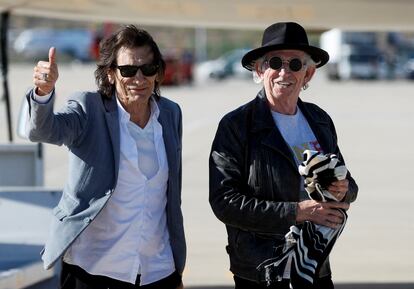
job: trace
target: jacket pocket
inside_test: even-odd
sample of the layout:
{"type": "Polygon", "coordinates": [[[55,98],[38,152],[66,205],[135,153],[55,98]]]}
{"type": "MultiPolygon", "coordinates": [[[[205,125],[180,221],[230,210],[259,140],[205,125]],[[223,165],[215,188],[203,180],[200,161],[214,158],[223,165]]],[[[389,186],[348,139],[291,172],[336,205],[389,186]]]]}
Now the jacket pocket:
{"type": "Polygon", "coordinates": [[[79,202],[72,197],[66,193],[63,193],[58,205],[53,209],[53,214],[61,221],[68,216],[72,214],[78,206],[79,202]]]}
{"type": "Polygon", "coordinates": [[[282,243],[283,236],[277,235],[272,235],[260,234],[247,231],[240,230],[240,231],[235,240],[235,249],[234,254],[237,255],[237,258],[241,263],[256,267],[265,260],[274,257],[274,248],[282,243]]]}

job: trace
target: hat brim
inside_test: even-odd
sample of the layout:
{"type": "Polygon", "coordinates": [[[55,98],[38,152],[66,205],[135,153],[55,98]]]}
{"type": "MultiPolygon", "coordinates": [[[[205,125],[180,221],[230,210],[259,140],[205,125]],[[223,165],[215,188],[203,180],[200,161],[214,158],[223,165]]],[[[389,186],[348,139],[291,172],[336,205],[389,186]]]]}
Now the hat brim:
{"type": "Polygon", "coordinates": [[[241,62],[243,67],[249,70],[253,70],[254,62],[265,54],[270,51],[281,50],[298,50],[303,51],[310,55],[316,64],[317,69],[318,68],[326,64],[329,60],[329,54],[324,50],[317,47],[308,45],[290,44],[276,44],[274,45],[269,45],[254,49],[246,53],[243,57],[241,62]]]}

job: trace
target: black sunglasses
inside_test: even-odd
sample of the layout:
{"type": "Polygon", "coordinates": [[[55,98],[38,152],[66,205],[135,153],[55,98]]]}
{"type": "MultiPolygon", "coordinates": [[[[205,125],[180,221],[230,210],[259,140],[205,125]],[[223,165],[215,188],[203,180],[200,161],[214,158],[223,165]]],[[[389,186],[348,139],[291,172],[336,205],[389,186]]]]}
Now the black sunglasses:
{"type": "Polygon", "coordinates": [[[155,64],[144,64],[139,66],[133,65],[126,65],[116,66],[120,71],[121,76],[124,77],[134,77],[139,69],[140,71],[141,69],[142,74],[147,77],[155,75],[158,71],[159,66],[155,64]]]}
{"type": "Polygon", "coordinates": [[[305,64],[299,59],[298,58],[294,58],[288,61],[284,61],[279,57],[273,57],[268,60],[269,67],[273,69],[274,70],[278,70],[282,68],[284,62],[287,62],[289,67],[289,70],[293,72],[297,72],[301,70],[305,64]]]}

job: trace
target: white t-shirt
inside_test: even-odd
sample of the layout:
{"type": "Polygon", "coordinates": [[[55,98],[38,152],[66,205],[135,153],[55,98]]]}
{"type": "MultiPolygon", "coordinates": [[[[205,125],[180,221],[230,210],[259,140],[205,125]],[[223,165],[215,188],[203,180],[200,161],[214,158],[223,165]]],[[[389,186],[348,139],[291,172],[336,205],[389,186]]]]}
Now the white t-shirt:
{"type": "Polygon", "coordinates": [[[320,145],[317,140],[306,119],[298,107],[295,115],[287,115],[272,111],[272,115],[276,125],[280,131],[284,139],[291,149],[295,157],[295,160],[298,166],[303,160],[303,152],[308,149],[311,150],[321,151],[320,145]]]}

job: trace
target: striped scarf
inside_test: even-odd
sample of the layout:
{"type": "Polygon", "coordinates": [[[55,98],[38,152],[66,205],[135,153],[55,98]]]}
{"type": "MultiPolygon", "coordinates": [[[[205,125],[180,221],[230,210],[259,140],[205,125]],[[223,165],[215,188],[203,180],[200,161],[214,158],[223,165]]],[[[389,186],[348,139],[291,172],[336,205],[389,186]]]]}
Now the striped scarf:
{"type": "MultiPolygon", "coordinates": [[[[282,280],[285,272],[289,272],[290,278],[290,288],[295,289],[301,289],[312,288],[313,283],[320,266],[328,256],[345,225],[347,219],[347,215],[344,210],[338,210],[344,215],[344,221],[340,227],[334,229],[307,221],[290,227],[290,231],[285,236],[285,241],[283,245],[276,248],[275,257],[267,260],[258,266],[258,270],[264,270],[267,284],[270,285],[275,282],[282,280]]],[[[328,192],[326,188],[335,180],[341,180],[345,179],[347,172],[346,167],[340,163],[336,155],[332,154],[325,154],[315,151],[306,150],[304,153],[304,160],[299,166],[299,173],[304,177],[305,189],[311,199],[323,202],[332,201],[338,201],[333,195],[328,192]]]]}

